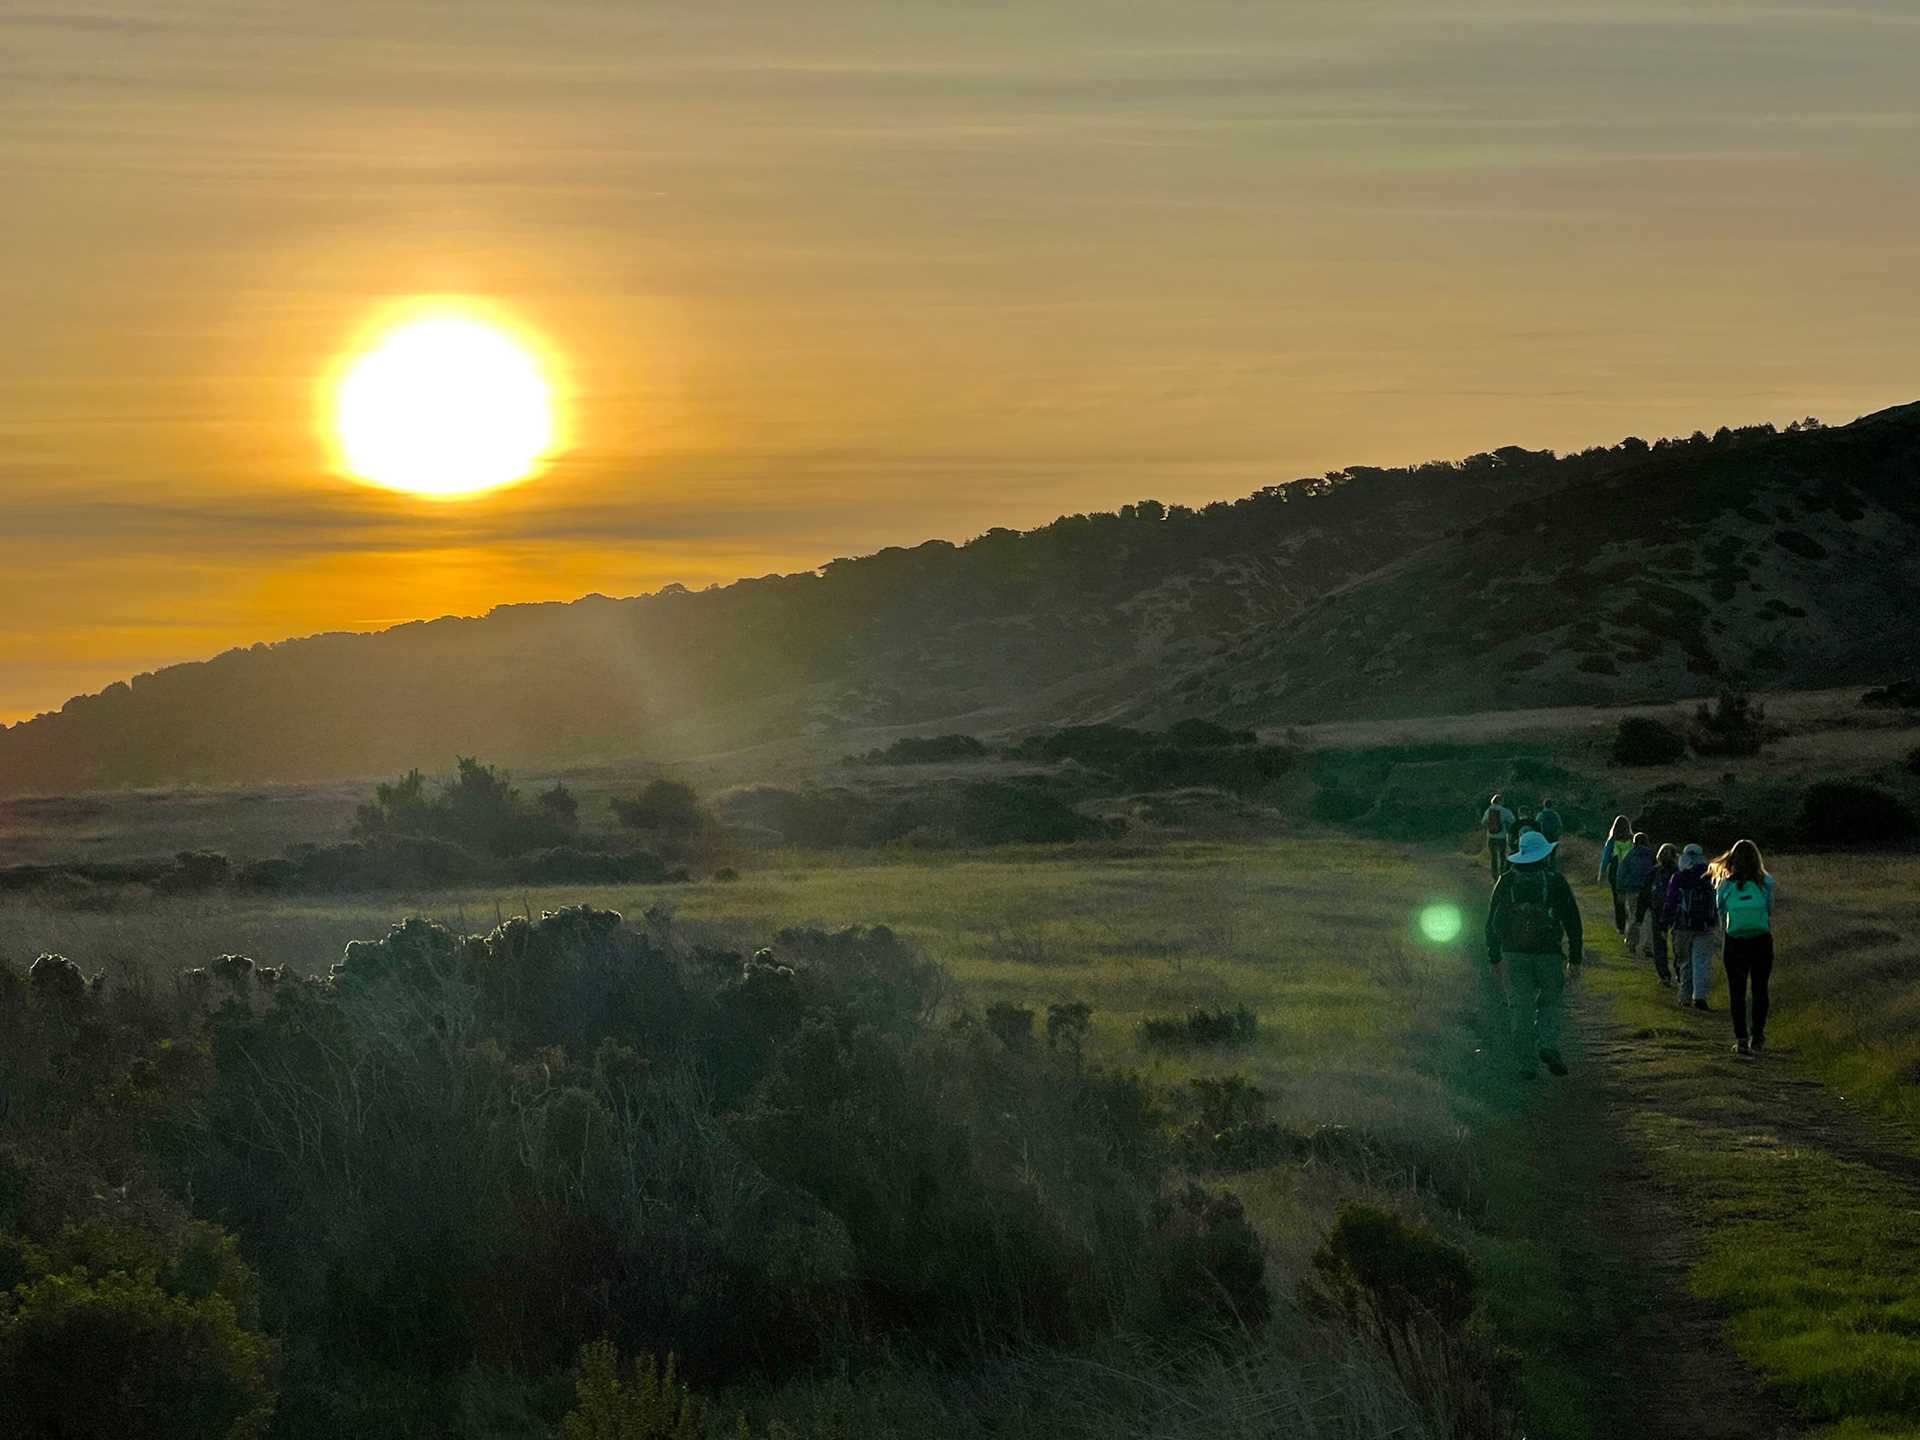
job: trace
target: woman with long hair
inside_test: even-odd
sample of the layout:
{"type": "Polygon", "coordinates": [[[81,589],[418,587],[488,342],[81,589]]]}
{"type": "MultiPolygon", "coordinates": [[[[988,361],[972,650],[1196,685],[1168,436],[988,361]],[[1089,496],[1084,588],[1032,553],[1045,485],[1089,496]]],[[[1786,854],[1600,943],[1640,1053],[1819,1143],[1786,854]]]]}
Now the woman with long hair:
{"type": "Polygon", "coordinates": [[[1763,1052],[1769,1007],[1769,982],[1774,959],[1774,945],[1771,924],[1775,891],[1774,878],[1767,871],[1756,843],[1742,838],[1709,865],[1708,874],[1714,886],[1716,907],[1724,934],[1723,963],[1729,980],[1729,997],[1737,1055],[1752,1058],[1763,1052]],[[1752,990],[1751,1024],[1746,1004],[1749,982],[1752,990]]]}
{"type": "Polygon", "coordinates": [[[1599,882],[1608,887],[1612,894],[1614,923],[1617,932],[1624,936],[1628,926],[1627,900],[1618,886],[1618,864],[1632,848],[1632,831],[1628,816],[1617,816],[1600,850],[1599,882]]]}

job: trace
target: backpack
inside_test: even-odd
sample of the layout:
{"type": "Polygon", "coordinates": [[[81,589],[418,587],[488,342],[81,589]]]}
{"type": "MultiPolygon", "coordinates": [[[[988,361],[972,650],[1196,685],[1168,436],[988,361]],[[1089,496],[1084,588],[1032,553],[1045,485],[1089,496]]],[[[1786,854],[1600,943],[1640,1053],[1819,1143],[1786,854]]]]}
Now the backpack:
{"type": "Polygon", "coordinates": [[[1645,846],[1635,846],[1620,860],[1616,868],[1614,888],[1623,894],[1639,894],[1655,869],[1655,855],[1651,849],[1645,846]]]}
{"type": "Polygon", "coordinates": [[[1681,872],[1677,880],[1678,896],[1672,929],[1691,931],[1708,931],[1717,927],[1718,915],[1713,888],[1704,866],[1681,872]]]}
{"type": "Polygon", "coordinates": [[[1536,822],[1540,832],[1547,840],[1556,842],[1561,838],[1563,822],[1557,811],[1543,808],[1536,816],[1536,822]]]}
{"type": "Polygon", "coordinates": [[[1490,836],[1501,836],[1507,830],[1500,811],[1497,807],[1489,807],[1485,816],[1486,833],[1490,836]]]}
{"type": "Polygon", "coordinates": [[[1770,921],[1765,890],[1762,885],[1750,883],[1737,883],[1729,889],[1725,900],[1726,934],[1730,937],[1742,937],[1770,933],[1770,921]]]}
{"type": "Polygon", "coordinates": [[[1552,877],[1547,871],[1532,873],[1513,872],[1507,882],[1509,888],[1501,938],[1503,950],[1531,954],[1559,953],[1563,928],[1552,906],[1552,877]]]}

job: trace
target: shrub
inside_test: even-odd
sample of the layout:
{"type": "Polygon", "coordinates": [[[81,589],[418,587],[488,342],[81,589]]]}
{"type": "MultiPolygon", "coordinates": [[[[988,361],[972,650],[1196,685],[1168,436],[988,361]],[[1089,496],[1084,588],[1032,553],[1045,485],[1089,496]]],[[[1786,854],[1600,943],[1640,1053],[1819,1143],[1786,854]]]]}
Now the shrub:
{"type": "Polygon", "coordinates": [[[1894,682],[1886,686],[1869,690],[1863,695],[1860,703],[1868,707],[1885,708],[1920,708],[1920,678],[1910,678],[1894,682]]]}
{"type": "Polygon", "coordinates": [[[703,1406],[675,1376],[676,1360],[670,1353],[663,1368],[648,1353],[624,1364],[612,1340],[603,1337],[582,1347],[576,1370],[576,1408],[565,1417],[562,1429],[563,1440],[701,1440],[707,1433],[703,1406]]]}
{"type": "Polygon", "coordinates": [[[1189,718],[1177,722],[1165,731],[1168,742],[1180,747],[1195,748],[1255,744],[1257,738],[1253,730],[1231,729],[1203,719],[1189,718]]]}
{"type": "Polygon", "coordinates": [[[1808,788],[1801,799],[1800,826],[1807,838],[1820,844],[1861,845],[1903,840],[1912,837],[1920,827],[1913,812],[1900,799],[1886,791],[1870,785],[1848,781],[1821,781],[1808,788]]]}
{"type": "Polygon", "coordinates": [[[1310,812],[1316,819],[1334,823],[1343,823],[1357,818],[1372,806],[1370,798],[1336,784],[1316,789],[1310,803],[1310,812]]]}
{"type": "Polygon", "coordinates": [[[1152,1016],[1143,1018],[1135,1028],[1139,1044],[1151,1046],[1216,1045],[1247,1043],[1255,1037],[1258,1029],[1257,1015],[1245,1005],[1232,1008],[1205,1009],[1196,1008],[1181,1016],[1152,1016]]]}
{"type": "Polygon", "coordinates": [[[665,779],[657,779],[644,788],[636,797],[615,797],[610,804],[620,824],[629,828],[679,836],[691,834],[700,827],[701,817],[696,791],[684,783],[665,779]]]}
{"type": "Polygon", "coordinates": [[[1612,757],[1614,763],[1627,766],[1650,766],[1671,764],[1683,758],[1687,752],[1687,739],[1681,731],[1652,717],[1631,716],[1621,719],[1613,742],[1612,757]]]}
{"type": "Polygon", "coordinates": [[[989,753],[986,745],[972,735],[956,733],[930,737],[901,737],[883,748],[877,748],[858,758],[864,763],[878,765],[905,765],[977,760],[985,758],[989,753]]]}
{"type": "Polygon", "coordinates": [[[658,857],[647,851],[611,852],[582,849],[574,846],[557,846],[519,856],[511,866],[515,880],[531,884],[579,883],[596,884],[627,883],[658,884],[667,878],[668,869],[658,857]]]}
{"type": "Polygon", "coordinates": [[[1905,770],[1911,774],[1920,775],[1920,745],[1908,752],[1905,762],[1905,770]]]}
{"type": "Polygon", "coordinates": [[[1330,1316],[1381,1348],[1415,1399],[1454,1436],[1500,1440],[1519,1433],[1509,1400],[1514,1358],[1493,1344],[1484,1326],[1474,1323],[1479,1281],[1469,1257],[1458,1247],[1378,1206],[1344,1203],[1312,1261],[1312,1273],[1300,1283],[1302,1303],[1310,1312],[1330,1316]]]}
{"type": "Polygon", "coordinates": [[[1029,1008],[1017,1006],[1007,1002],[996,1002],[987,1009],[985,1020],[988,1030],[1010,1049],[1023,1049],[1032,1043],[1033,1033],[1034,1011],[1029,1008]]]}
{"type": "Polygon", "coordinates": [[[1190,1332],[1236,1334],[1261,1327],[1271,1312],[1271,1297],[1265,1284],[1265,1252],[1259,1236],[1246,1217],[1238,1196],[1190,1182],[1175,1194],[1163,1197],[1154,1205],[1151,1252],[1157,1272],[1160,1324],[1190,1332]]]}
{"type": "Polygon", "coordinates": [[[238,1260],[233,1241],[213,1226],[193,1225],[173,1243],[134,1229],[98,1223],[67,1229],[48,1247],[11,1246],[14,1288],[0,1293],[0,1393],[7,1396],[10,1433],[241,1440],[264,1435],[274,1409],[275,1349],[257,1329],[251,1272],[238,1260]]]}
{"type": "Polygon", "coordinates": [[[529,805],[511,784],[509,774],[469,756],[457,757],[454,775],[439,782],[437,794],[428,795],[426,778],[416,768],[394,782],[378,784],[373,801],[358,807],[353,825],[354,839],[369,842],[395,837],[439,839],[500,857],[561,843],[577,826],[577,801],[559,784],[529,805]]]}
{"type": "Polygon", "coordinates": [[[1051,1003],[1046,1011],[1045,1034],[1049,1048],[1065,1051],[1077,1059],[1081,1054],[1091,1029],[1092,1007],[1085,1002],[1051,1003]]]}
{"type": "Polygon", "coordinates": [[[1697,709],[1689,739],[1694,752],[1703,756],[1749,756],[1759,753],[1767,737],[1764,707],[1742,691],[1729,689],[1721,692],[1711,704],[1703,704],[1697,709]]]}

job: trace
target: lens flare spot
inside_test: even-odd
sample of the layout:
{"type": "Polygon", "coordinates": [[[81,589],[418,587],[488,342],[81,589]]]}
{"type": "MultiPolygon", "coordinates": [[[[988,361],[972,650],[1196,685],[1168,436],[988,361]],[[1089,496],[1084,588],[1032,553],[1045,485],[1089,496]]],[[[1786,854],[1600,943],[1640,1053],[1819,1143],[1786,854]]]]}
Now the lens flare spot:
{"type": "Polygon", "coordinates": [[[1458,906],[1450,903],[1438,902],[1425,906],[1419,913],[1417,923],[1422,936],[1430,943],[1439,945],[1450,944],[1459,937],[1464,925],[1463,916],[1458,906]]]}

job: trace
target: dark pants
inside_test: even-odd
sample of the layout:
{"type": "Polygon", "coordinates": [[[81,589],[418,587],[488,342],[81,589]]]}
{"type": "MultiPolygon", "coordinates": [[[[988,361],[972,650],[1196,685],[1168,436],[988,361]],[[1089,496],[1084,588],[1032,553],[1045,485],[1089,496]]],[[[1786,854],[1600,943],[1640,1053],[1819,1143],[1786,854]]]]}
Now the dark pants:
{"type": "Polygon", "coordinates": [[[1490,873],[1496,880],[1504,869],[1505,855],[1509,853],[1502,838],[1489,835],[1488,842],[1490,873]]]}
{"type": "Polygon", "coordinates": [[[1727,936],[1723,951],[1723,961],[1729,981],[1730,1005],[1734,1032],[1736,1039],[1764,1038],[1769,1009],[1769,983],[1773,962],[1773,936],[1769,933],[1752,936],[1727,936]],[[1749,980],[1752,986],[1751,1027],[1749,1031],[1746,994],[1749,980]]]}
{"type": "Polygon", "coordinates": [[[1613,901],[1614,923],[1617,931],[1624,935],[1628,927],[1628,908],[1629,898],[1627,894],[1615,887],[1612,891],[1613,901]]]}

